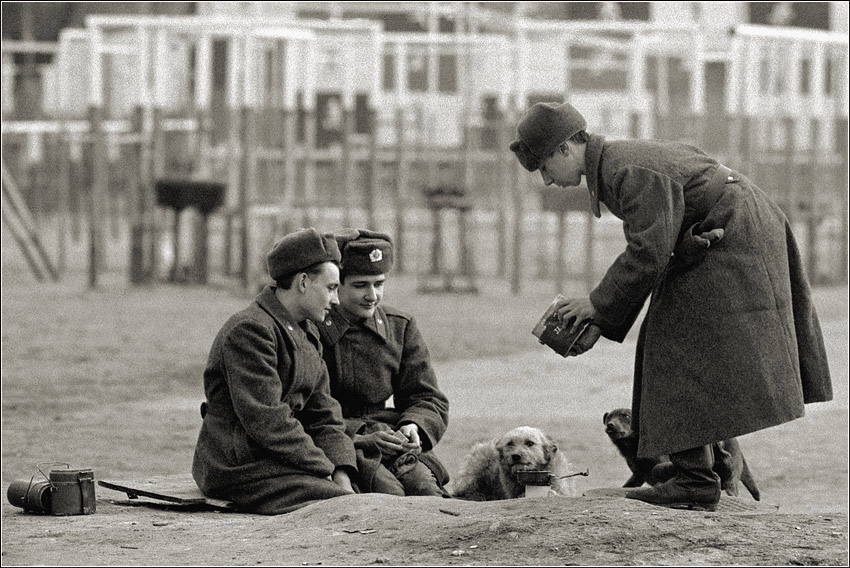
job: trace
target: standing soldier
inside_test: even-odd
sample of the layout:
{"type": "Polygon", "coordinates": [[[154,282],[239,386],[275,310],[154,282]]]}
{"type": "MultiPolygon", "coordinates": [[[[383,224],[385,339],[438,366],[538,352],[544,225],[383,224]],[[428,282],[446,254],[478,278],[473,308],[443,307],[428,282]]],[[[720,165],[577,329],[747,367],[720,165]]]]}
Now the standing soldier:
{"type": "Polygon", "coordinates": [[[265,287],[251,305],[231,317],[220,330],[212,346],[204,376],[206,401],[202,406],[203,423],[196,446],[193,465],[193,477],[204,494],[233,501],[242,511],[266,514],[286,513],[314,501],[353,493],[352,480],[357,473],[354,446],[345,431],[339,404],[331,397],[326,366],[322,360],[316,323],[320,323],[337,302],[339,250],[333,237],[322,235],[313,229],[302,229],[280,239],[267,256],[268,271],[276,285],[265,287]]]}
{"type": "Polygon", "coordinates": [[[439,388],[426,345],[412,317],[381,303],[386,276],[393,264],[393,246],[389,235],[365,230],[348,229],[337,233],[336,237],[342,256],[340,274],[339,302],[320,329],[324,357],[329,370],[332,394],[340,402],[348,431],[357,449],[361,491],[404,495],[446,495],[442,486],[448,482],[448,473],[431,451],[444,434],[448,421],[448,400],[439,388]]]}
{"type": "Polygon", "coordinates": [[[751,181],[691,146],[667,141],[606,141],[602,136],[586,133],[586,120],[573,106],[538,103],[528,110],[517,125],[518,138],[509,146],[526,170],[539,170],[546,185],[577,186],[585,175],[593,213],[600,217],[600,201],[623,223],[627,246],[588,297],[563,301],[558,311],[563,323],[593,321],[575,348],[574,355],[590,349],[601,336],[621,343],[639,315],[647,297],[652,297],[639,332],[635,362],[632,409],[634,430],[639,436],[638,458],[669,454],[677,475],[663,484],[629,491],[627,497],[667,506],[714,510],[720,498],[720,483],[713,467],[711,443],[791,421],[804,415],[804,404],[832,400],[832,386],[823,340],[809,285],[790,225],[779,206],[751,181]]]}

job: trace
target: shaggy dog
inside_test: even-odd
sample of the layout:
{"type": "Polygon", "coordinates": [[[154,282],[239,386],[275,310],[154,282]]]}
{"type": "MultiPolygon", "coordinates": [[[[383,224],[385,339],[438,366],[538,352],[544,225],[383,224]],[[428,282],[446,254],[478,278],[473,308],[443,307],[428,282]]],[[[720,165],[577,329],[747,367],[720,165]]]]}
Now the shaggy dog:
{"type": "MultiPolygon", "coordinates": [[[[638,487],[646,483],[652,485],[666,481],[676,475],[676,469],[667,455],[649,458],[637,458],[638,436],[631,428],[631,410],[624,408],[620,408],[604,414],[603,421],[608,436],[625,459],[632,474],[623,487],[638,487]]],[[[736,437],[712,443],[715,462],[713,468],[720,478],[722,489],[730,496],[739,496],[738,485],[739,481],[746,487],[756,501],[760,500],[760,494],[736,437]]]]}
{"type": "Polygon", "coordinates": [[[557,445],[541,429],[525,426],[521,426],[510,431],[500,438],[475,445],[460,472],[455,476],[452,495],[458,498],[477,501],[488,501],[518,498],[524,495],[525,486],[517,482],[516,474],[520,471],[550,471],[550,491],[562,495],[573,495],[571,479],[559,479],[559,477],[568,474],[569,466],[565,456],[559,451],[557,445]]]}

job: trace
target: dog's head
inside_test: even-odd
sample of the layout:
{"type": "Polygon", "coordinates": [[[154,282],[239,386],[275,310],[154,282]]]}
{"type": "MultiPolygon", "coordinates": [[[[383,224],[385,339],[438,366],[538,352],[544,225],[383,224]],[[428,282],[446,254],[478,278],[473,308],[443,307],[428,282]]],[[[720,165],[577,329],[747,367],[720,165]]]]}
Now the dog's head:
{"type": "Polygon", "coordinates": [[[498,452],[500,464],[504,470],[514,475],[517,471],[536,470],[547,470],[550,463],[558,448],[556,444],[540,429],[523,425],[508,432],[494,443],[498,452]]]}
{"type": "Polygon", "coordinates": [[[611,440],[618,440],[626,437],[632,434],[631,423],[632,414],[630,410],[625,408],[618,408],[604,414],[603,421],[605,425],[606,433],[611,440]]]}

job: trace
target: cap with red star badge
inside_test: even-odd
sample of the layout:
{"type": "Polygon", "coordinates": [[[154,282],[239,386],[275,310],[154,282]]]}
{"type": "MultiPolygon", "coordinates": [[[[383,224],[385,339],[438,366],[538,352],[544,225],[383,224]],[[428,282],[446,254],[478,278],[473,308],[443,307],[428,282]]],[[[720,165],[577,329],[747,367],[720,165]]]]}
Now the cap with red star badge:
{"type": "Polygon", "coordinates": [[[342,274],[378,275],[387,273],[391,270],[393,263],[393,246],[391,237],[386,234],[364,229],[345,229],[334,234],[342,256],[340,265],[342,274]]]}

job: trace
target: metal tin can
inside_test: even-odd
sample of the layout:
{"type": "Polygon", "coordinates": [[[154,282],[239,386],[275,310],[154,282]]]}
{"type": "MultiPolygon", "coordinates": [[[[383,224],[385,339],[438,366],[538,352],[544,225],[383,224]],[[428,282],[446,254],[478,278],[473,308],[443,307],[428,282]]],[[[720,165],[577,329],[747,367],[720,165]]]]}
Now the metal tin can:
{"type": "Polygon", "coordinates": [[[47,480],[37,482],[31,481],[15,481],[11,483],[7,491],[7,498],[10,504],[30,512],[47,513],[51,513],[52,503],[52,494],[50,482],[47,480]]]}
{"type": "Polygon", "coordinates": [[[549,471],[541,470],[526,470],[524,471],[518,471],[516,474],[517,482],[528,487],[530,485],[535,486],[549,486],[551,481],[552,475],[549,471]]]}
{"type": "Polygon", "coordinates": [[[52,490],[52,501],[51,514],[59,516],[70,515],[93,514],[96,510],[96,502],[93,471],[88,469],[69,470],[50,470],[49,480],[52,490]]]}

